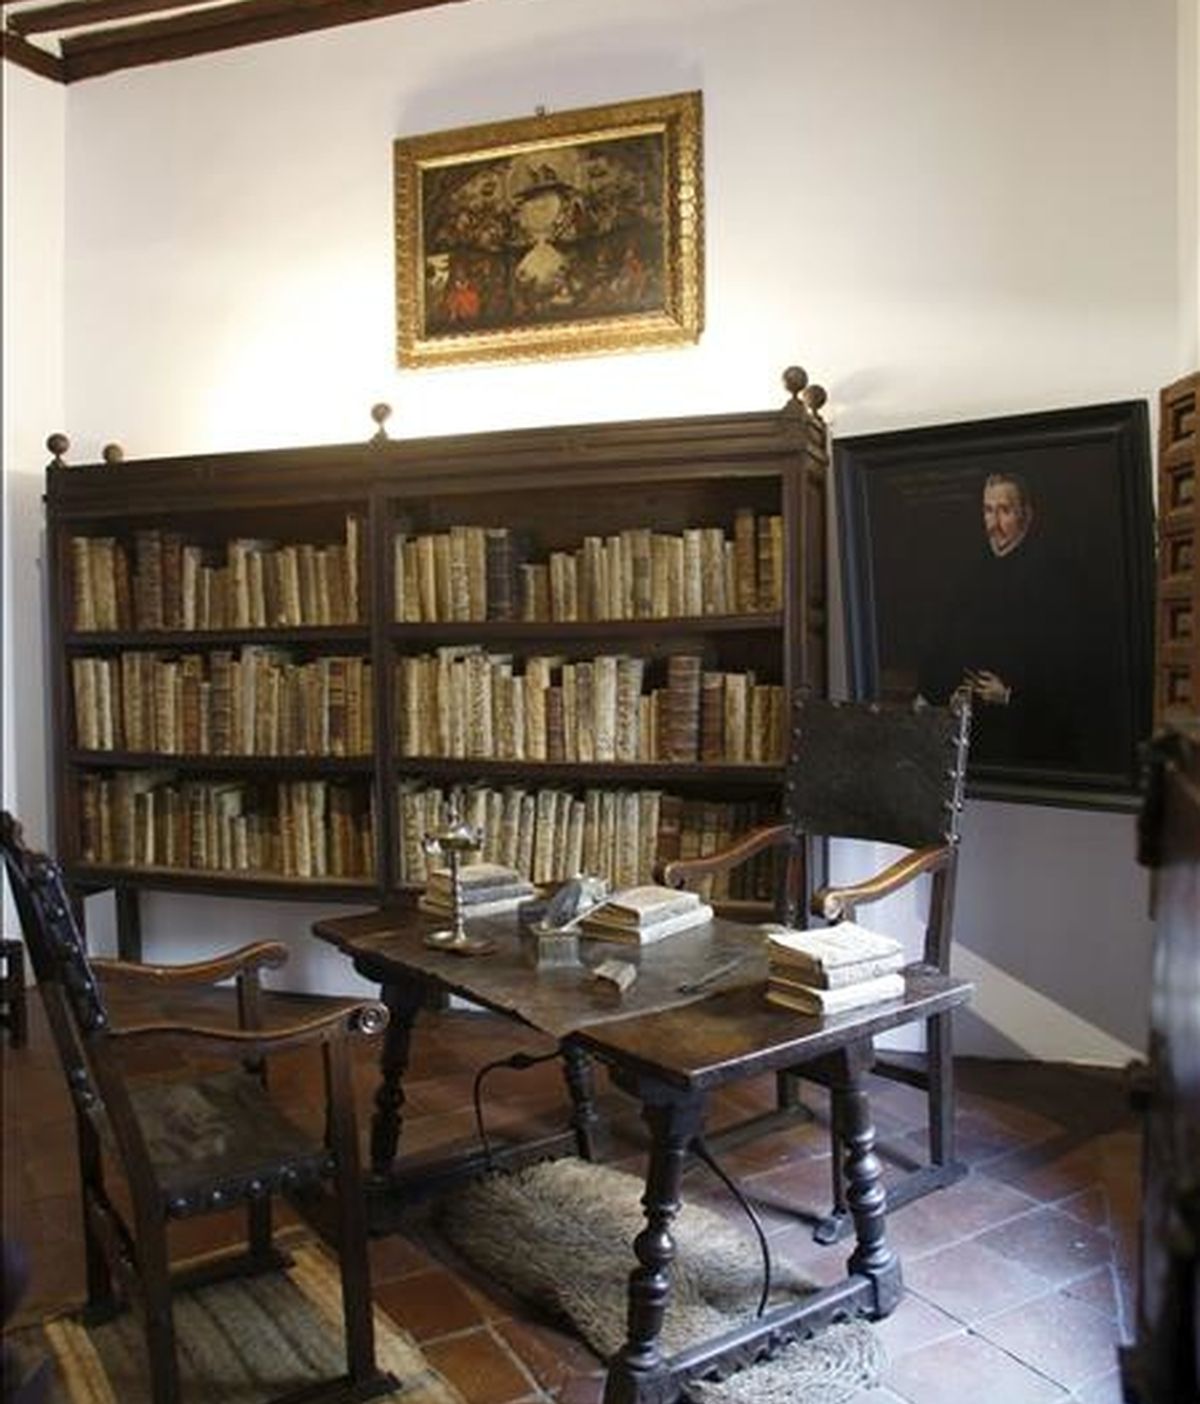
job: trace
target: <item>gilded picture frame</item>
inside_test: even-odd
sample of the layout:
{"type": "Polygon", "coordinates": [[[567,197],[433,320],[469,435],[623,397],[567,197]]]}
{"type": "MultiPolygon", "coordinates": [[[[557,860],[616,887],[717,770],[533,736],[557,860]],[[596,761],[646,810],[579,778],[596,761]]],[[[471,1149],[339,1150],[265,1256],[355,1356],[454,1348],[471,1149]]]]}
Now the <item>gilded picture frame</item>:
{"type": "Polygon", "coordinates": [[[703,324],[702,98],[696,91],[399,138],[394,145],[397,354],[401,366],[426,367],[467,362],[553,358],[688,344],[698,340],[703,324]]]}

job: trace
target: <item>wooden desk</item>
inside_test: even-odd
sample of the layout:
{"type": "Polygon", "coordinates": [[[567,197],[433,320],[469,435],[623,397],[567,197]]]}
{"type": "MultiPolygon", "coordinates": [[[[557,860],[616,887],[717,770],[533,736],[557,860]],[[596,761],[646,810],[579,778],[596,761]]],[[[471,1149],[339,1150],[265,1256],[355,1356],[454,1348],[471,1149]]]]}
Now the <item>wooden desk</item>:
{"type": "Polygon", "coordinates": [[[372,1166],[377,1177],[389,1175],[400,1135],[403,1078],[414,1019],[428,990],[450,991],[559,1039],[573,1102],[573,1127],[581,1153],[591,1154],[595,1126],[589,1058],[605,1062],[615,1082],[640,1100],[651,1137],[644,1201],[647,1225],[635,1240],[627,1342],[610,1365],[604,1404],[665,1404],[678,1398],[685,1380],[741,1363],[819,1328],[841,1314],[886,1317],[901,1298],[900,1266],[886,1239],[884,1185],[864,1082],[877,1034],[966,1002],[971,986],[920,965],[907,968],[903,998],[824,1020],[767,1005],[765,949],[755,929],[720,920],[637,951],[587,939],[580,942],[580,965],[538,969],[512,918],[487,922],[498,949],[487,957],[465,958],[425,948],[421,938],[435,923],[413,910],[400,908],[315,923],[314,933],[343,950],[365,977],[378,982],[393,1019],[385,1038],[372,1134],[372,1166]],[[670,1227],[680,1205],[682,1177],[690,1146],[702,1131],[708,1093],[728,1083],[793,1066],[818,1063],[829,1083],[846,1155],[847,1198],[857,1235],[844,1280],[794,1304],[771,1310],[734,1331],[667,1359],[659,1347],[674,1252],[670,1227]],[[600,991],[589,968],[613,955],[638,962],[640,977],[620,1001],[600,991]],[[742,962],[709,992],[682,994],[678,987],[735,958],[742,962]]]}

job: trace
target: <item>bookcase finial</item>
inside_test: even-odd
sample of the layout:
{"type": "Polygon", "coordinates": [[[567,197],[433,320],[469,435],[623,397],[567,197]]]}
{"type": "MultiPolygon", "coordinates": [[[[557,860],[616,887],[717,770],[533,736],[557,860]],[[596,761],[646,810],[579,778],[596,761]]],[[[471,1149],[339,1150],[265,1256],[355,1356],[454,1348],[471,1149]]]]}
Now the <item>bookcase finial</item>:
{"type": "Polygon", "coordinates": [[[818,417],[828,398],[826,390],[820,384],[812,383],[805,387],[802,394],[803,401],[811,412],[818,417]]]}
{"type": "Polygon", "coordinates": [[[371,417],[377,426],[375,433],[372,437],[371,443],[382,443],[388,441],[388,435],[385,428],[386,422],[391,416],[392,410],[391,406],[384,402],[380,402],[373,405],[370,412],[371,417]]]}
{"type": "Polygon", "coordinates": [[[110,466],[124,462],[124,450],[120,444],[113,442],[103,446],[102,451],[102,456],[104,463],[110,466]]]}
{"type": "Polygon", "coordinates": [[[52,467],[64,467],[63,456],[70,448],[69,438],[63,433],[56,432],[51,434],[45,442],[45,446],[53,454],[52,467]]]}
{"type": "Polygon", "coordinates": [[[782,376],[783,383],[793,400],[797,400],[808,383],[808,374],[801,366],[793,365],[785,369],[782,376]]]}

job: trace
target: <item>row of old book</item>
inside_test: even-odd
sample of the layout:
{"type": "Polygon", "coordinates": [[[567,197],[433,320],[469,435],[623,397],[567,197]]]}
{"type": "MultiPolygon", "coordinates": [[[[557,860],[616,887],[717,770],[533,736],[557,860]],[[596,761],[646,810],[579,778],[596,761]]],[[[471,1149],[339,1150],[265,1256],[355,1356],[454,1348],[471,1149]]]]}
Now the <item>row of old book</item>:
{"type": "Polygon", "coordinates": [[[666,659],[665,686],[644,691],[648,660],[632,655],[604,655],[568,662],[564,657],[535,655],[520,660],[474,648],[443,647],[428,655],[405,655],[395,662],[397,747],[400,756],[583,762],[778,764],[784,759],[786,746],[784,693],[782,686],[758,682],[754,673],[705,669],[700,655],[676,654],[666,659]]]}
{"type": "Polygon", "coordinates": [[[731,537],[722,526],[695,526],[673,534],[640,527],[605,536],[587,534],[575,550],[550,550],[543,561],[531,559],[524,534],[505,527],[455,525],[444,531],[416,534],[397,532],[393,544],[393,618],[400,623],[501,620],[564,621],[670,618],[764,612],[782,609],[784,585],[783,516],[737,510],[731,537]]]}
{"type": "Polygon", "coordinates": [[[228,873],[257,873],[309,879],[361,878],[370,876],[374,866],[374,824],[367,788],[323,779],[265,783],[181,780],[163,771],[124,771],[111,776],[83,775],[79,787],[81,858],[85,862],[103,865],[203,870],[228,873]]]}
{"type": "MultiPolygon", "coordinates": [[[[714,853],[754,827],[777,821],[777,811],[761,803],[690,799],[655,788],[631,789],[587,788],[581,793],[557,787],[430,786],[413,781],[400,784],[397,802],[399,879],[407,885],[423,886],[434,863],[424,848],[425,835],[437,830],[448,803],[484,835],[478,859],[511,867],[539,885],[585,873],[603,878],[615,889],[650,883],[662,862],[714,853]]],[[[775,889],[776,858],[768,851],[696,888],[706,900],[771,900],[775,889]]]]}
{"type": "Polygon", "coordinates": [[[208,630],[357,624],[365,620],[368,594],[364,581],[363,518],[354,513],[346,515],[343,540],[323,543],[280,544],[255,538],[234,538],[217,547],[188,542],[179,531],[149,528],[134,531],[131,542],[108,536],[74,536],[69,541],[73,622],[75,631],[208,630]]]}
{"type": "Polygon", "coordinates": [[[900,942],[846,919],[828,927],[801,931],[776,926],[767,929],[768,976],[767,999],[770,1003],[809,1014],[827,1015],[884,1002],[904,995],[905,983],[901,971],[905,961],[900,942]]]}
{"type": "Polygon", "coordinates": [[[372,666],[363,657],[329,655],[298,663],[287,651],[250,644],[236,654],[228,649],[178,655],[151,651],[128,651],[113,655],[74,657],[71,665],[76,741],[82,749],[189,755],[261,755],[349,756],[369,754],[373,746],[372,666]]]}

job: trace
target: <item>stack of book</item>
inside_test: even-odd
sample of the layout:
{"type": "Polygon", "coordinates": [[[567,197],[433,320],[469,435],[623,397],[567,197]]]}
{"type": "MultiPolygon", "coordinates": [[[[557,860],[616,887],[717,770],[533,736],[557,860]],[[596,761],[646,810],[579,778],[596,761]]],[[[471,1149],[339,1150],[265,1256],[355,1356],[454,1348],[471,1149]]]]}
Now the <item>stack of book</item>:
{"type": "Polygon", "coordinates": [[[795,930],[779,927],[767,928],[768,973],[767,996],[768,1002],[810,1014],[831,1014],[903,996],[905,982],[899,972],[905,960],[900,942],[846,920],[830,927],[811,930],[795,930]]]}
{"type": "MultiPolygon", "coordinates": [[[[459,898],[464,919],[478,916],[493,915],[513,910],[522,902],[538,895],[534,885],[520,876],[516,869],[495,863],[477,862],[462,865],[459,870],[459,898]]],[[[454,894],[449,867],[437,867],[429,873],[426,889],[417,903],[421,910],[434,915],[452,918],[454,914],[454,894]]]]}
{"type": "Polygon", "coordinates": [[[644,945],[709,922],[714,911],[697,893],[650,884],[620,890],[581,920],[579,929],[583,935],[626,944],[644,945]]]}

